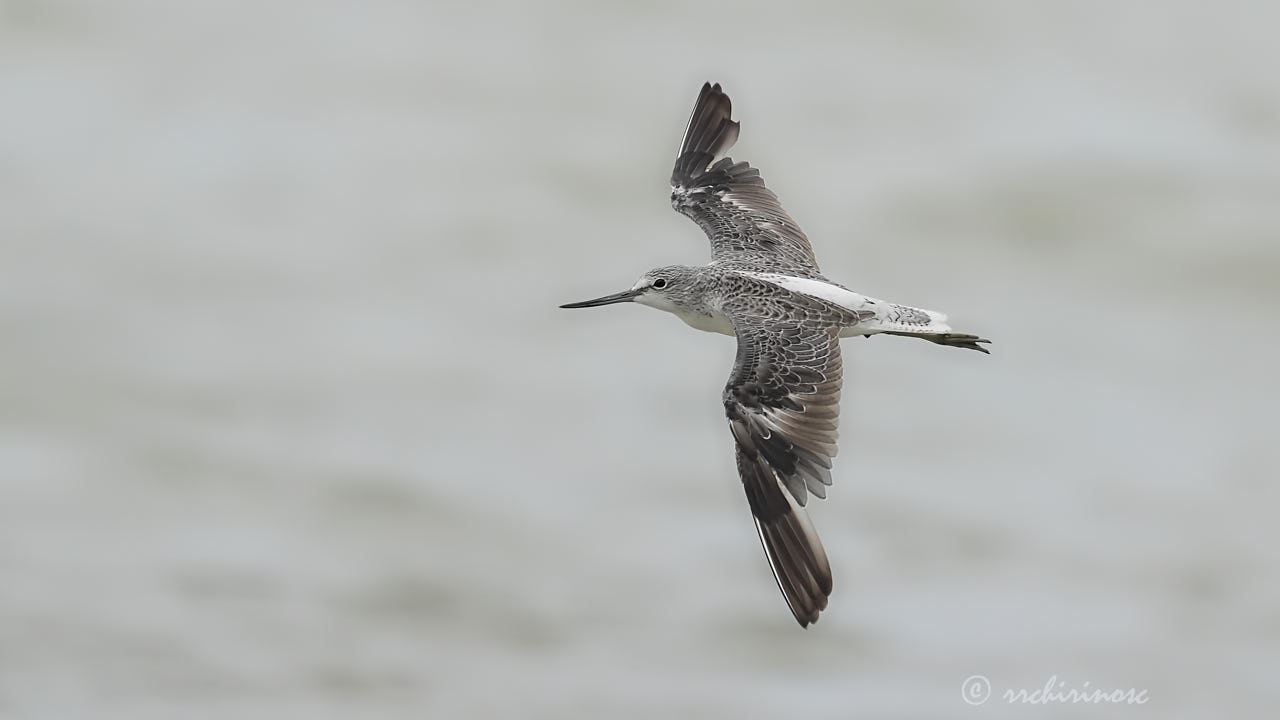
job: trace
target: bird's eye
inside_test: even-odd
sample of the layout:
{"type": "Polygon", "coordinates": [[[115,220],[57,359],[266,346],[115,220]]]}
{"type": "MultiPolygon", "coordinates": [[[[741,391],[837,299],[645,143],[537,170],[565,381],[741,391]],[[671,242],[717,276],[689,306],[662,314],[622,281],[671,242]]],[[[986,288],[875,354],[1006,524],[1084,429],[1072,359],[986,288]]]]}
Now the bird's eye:
{"type": "Polygon", "coordinates": [[[652,283],[652,287],[656,289],[661,289],[667,286],[667,281],[663,278],[656,278],[652,283]]]}

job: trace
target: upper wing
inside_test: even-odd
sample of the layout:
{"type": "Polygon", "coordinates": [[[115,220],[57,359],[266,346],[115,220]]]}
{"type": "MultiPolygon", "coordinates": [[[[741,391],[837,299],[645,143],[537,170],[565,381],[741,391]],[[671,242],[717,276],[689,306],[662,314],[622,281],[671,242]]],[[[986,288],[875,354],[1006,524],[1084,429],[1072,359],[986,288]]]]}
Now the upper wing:
{"type": "Polygon", "coordinates": [[[755,257],[776,267],[781,262],[800,268],[818,269],[816,259],[804,233],[782,208],[777,198],[766,186],[758,171],[745,162],[736,163],[723,156],[733,145],[739,135],[739,123],[731,119],[731,101],[719,86],[707,83],[703,86],[689,121],[672,174],[672,205],[678,211],[694,220],[711,240],[713,258],[742,260],[755,257]]]}
{"type": "Polygon", "coordinates": [[[831,310],[818,305],[808,309],[778,298],[751,297],[727,304],[724,309],[733,324],[738,338],[737,358],[723,397],[731,431],[736,441],[737,464],[761,540],[776,580],[793,614],[803,627],[816,620],[832,589],[831,569],[822,545],[803,508],[809,492],[825,498],[825,487],[831,483],[831,458],[836,454],[839,397],[842,384],[842,366],[837,325],[828,317],[831,310]]]}

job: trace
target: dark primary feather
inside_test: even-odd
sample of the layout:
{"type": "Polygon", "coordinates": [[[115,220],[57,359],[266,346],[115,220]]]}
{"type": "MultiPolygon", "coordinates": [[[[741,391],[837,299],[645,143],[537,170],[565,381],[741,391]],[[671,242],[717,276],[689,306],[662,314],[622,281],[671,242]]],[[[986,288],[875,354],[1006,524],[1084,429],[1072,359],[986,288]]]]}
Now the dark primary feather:
{"type": "Polygon", "coordinates": [[[736,362],[724,392],[724,405],[736,446],[738,468],[768,561],[790,609],[803,627],[817,619],[832,589],[831,570],[819,538],[803,508],[810,493],[822,498],[831,482],[831,459],[837,452],[839,399],[842,382],[842,363],[839,346],[839,326],[856,324],[861,317],[841,308],[763,284],[744,288],[723,306],[739,338],[736,362]]]}
{"type": "Polygon", "coordinates": [[[791,270],[808,277],[818,272],[817,262],[807,238],[799,227],[782,208],[777,198],[766,186],[757,169],[744,162],[735,163],[724,155],[737,140],[740,124],[731,119],[732,103],[718,85],[703,85],[690,119],[672,173],[672,205],[679,212],[691,218],[704,230],[711,242],[713,259],[731,258],[739,263],[756,259],[764,266],[777,270],[791,270]]]}
{"type": "Polygon", "coordinates": [[[773,470],[758,458],[748,457],[740,446],[736,450],[737,464],[754,518],[755,525],[771,569],[789,607],[803,628],[817,620],[821,611],[826,608],[832,588],[830,565],[820,542],[804,511],[794,509],[777,482],[773,470]]]}

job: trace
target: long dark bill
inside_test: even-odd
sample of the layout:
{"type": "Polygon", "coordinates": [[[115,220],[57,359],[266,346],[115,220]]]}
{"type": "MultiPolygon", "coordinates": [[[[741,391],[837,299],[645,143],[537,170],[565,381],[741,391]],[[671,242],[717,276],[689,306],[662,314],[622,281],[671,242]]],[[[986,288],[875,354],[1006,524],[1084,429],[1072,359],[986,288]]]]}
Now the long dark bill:
{"type": "Polygon", "coordinates": [[[590,300],[573,303],[564,304],[558,307],[567,309],[593,307],[631,301],[640,293],[640,290],[632,289],[622,292],[613,294],[590,300]]]}

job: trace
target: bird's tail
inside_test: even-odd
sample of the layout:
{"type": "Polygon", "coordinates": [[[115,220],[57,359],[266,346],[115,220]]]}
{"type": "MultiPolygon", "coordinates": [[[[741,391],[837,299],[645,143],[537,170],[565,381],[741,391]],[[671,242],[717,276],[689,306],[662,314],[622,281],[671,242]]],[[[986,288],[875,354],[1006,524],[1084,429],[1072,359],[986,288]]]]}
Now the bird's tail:
{"type": "Polygon", "coordinates": [[[975,350],[987,354],[991,353],[985,348],[978,343],[988,344],[992,341],[971,334],[953,333],[949,332],[943,333],[910,332],[896,331],[884,331],[883,334],[920,338],[941,345],[975,350]]]}

